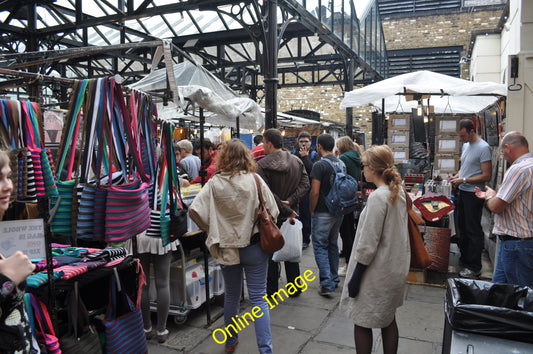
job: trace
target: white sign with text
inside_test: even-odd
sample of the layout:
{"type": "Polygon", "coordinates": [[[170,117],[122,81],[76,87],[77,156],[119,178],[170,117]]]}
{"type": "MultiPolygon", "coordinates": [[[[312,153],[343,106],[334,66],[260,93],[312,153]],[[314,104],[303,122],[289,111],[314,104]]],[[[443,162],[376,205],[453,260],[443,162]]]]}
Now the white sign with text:
{"type": "Polygon", "coordinates": [[[0,230],[1,234],[0,239],[0,251],[6,258],[12,255],[17,251],[21,251],[31,259],[37,259],[46,258],[45,248],[44,227],[43,219],[32,219],[30,220],[4,221],[0,223],[0,230]]]}

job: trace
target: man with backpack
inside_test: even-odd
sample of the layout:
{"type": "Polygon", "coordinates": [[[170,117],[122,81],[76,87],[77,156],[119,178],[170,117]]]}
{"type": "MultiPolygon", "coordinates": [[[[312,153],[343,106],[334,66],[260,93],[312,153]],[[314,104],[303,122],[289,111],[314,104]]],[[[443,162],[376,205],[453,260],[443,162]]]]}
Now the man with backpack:
{"type": "MultiPolygon", "coordinates": [[[[328,207],[331,201],[326,201],[328,195],[334,183],[337,171],[345,175],[346,171],[344,163],[337,158],[333,153],[335,142],[334,138],[328,134],[321,134],[317,140],[317,150],[322,159],[314,164],[311,173],[312,182],[310,196],[310,209],[312,217],[311,228],[311,234],[316,263],[319,269],[320,286],[319,290],[319,294],[328,298],[335,289],[340,280],[338,274],[339,255],[338,242],[339,231],[343,218],[344,213],[353,207],[348,203],[346,207],[339,207],[344,210],[338,210],[338,204],[334,201],[337,206],[335,210],[328,207]]],[[[348,196],[349,200],[352,193],[356,193],[357,189],[343,192],[348,196]]]]}

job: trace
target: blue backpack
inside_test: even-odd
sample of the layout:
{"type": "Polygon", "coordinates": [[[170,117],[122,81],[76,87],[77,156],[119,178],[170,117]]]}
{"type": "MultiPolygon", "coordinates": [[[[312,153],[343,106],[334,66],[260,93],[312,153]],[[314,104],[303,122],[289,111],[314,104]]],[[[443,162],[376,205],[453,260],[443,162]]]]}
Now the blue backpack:
{"type": "Polygon", "coordinates": [[[343,172],[340,168],[335,166],[332,161],[326,158],[321,159],[327,161],[332,167],[334,169],[335,175],[334,181],[328,194],[324,197],[327,208],[332,215],[338,216],[347,214],[355,210],[358,200],[357,196],[358,184],[356,180],[351,176],[343,172]]]}

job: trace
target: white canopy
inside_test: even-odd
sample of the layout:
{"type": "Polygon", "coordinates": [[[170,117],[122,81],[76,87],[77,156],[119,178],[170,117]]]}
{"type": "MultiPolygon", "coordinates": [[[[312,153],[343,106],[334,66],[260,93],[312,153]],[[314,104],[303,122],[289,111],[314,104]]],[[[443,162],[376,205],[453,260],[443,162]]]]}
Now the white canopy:
{"type": "MultiPolygon", "coordinates": [[[[187,61],[173,65],[173,69],[179,97],[174,102],[169,101],[167,107],[158,102],[158,118],[169,120],[180,118],[184,118],[188,120],[200,121],[195,110],[196,106],[203,107],[206,121],[214,125],[219,125],[229,127],[236,127],[236,118],[239,118],[240,127],[246,129],[258,129],[263,125],[264,117],[258,104],[249,98],[240,96],[207,70],[187,61]],[[194,107],[188,107],[189,102],[194,107]]],[[[164,91],[167,87],[167,71],[163,68],[154,71],[136,83],[128,86],[130,89],[146,92],[164,91]]]]}
{"type": "Polygon", "coordinates": [[[431,95],[429,104],[435,107],[435,113],[477,113],[496,102],[499,96],[504,96],[508,93],[505,85],[491,82],[474,82],[428,71],[415,72],[399,75],[346,93],[340,106],[341,110],[350,107],[372,104],[381,110],[382,104],[382,99],[385,98],[385,112],[410,112],[412,108],[416,108],[418,102],[405,100],[404,93],[418,93],[431,95]]]}

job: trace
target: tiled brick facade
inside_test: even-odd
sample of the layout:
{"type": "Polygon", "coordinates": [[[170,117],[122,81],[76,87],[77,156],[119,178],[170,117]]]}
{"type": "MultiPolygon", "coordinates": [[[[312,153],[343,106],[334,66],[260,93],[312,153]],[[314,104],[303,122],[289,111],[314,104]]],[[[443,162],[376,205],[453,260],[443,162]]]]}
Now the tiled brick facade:
{"type": "MultiPolygon", "coordinates": [[[[501,15],[501,10],[491,9],[492,10],[477,11],[449,12],[432,15],[382,18],[382,23],[387,49],[391,50],[451,46],[464,46],[463,56],[469,48],[469,43],[472,31],[496,28],[501,15]]],[[[338,109],[342,98],[341,88],[337,86],[319,86],[315,87],[288,88],[278,90],[278,111],[282,112],[294,109],[307,109],[321,112],[321,118],[338,122],[345,124],[346,111],[338,109]]],[[[370,143],[371,131],[371,110],[368,106],[362,109],[354,108],[354,131],[362,131],[367,133],[368,143],[370,143]]],[[[461,72],[462,78],[468,78],[468,64],[462,64],[461,72]]]]}

